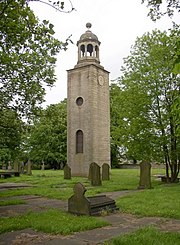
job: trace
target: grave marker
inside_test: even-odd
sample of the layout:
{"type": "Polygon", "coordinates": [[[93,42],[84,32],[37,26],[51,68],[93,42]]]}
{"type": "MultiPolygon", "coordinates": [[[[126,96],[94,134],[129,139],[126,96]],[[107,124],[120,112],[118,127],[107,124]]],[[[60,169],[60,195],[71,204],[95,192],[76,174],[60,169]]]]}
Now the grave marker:
{"type": "Polygon", "coordinates": [[[27,173],[28,175],[32,175],[32,164],[30,160],[28,160],[27,165],[27,173]]]}
{"type": "Polygon", "coordinates": [[[139,185],[138,189],[144,189],[151,188],[151,164],[149,162],[143,161],[140,164],[140,178],[139,185]]]}
{"type": "Polygon", "coordinates": [[[91,185],[94,186],[98,186],[102,185],[100,170],[100,166],[94,162],[90,164],[89,173],[89,178],[91,181],[91,185]]]}
{"type": "Polygon", "coordinates": [[[105,163],[102,165],[102,180],[109,180],[110,179],[109,174],[109,168],[110,170],[109,164],[105,163]]]}
{"type": "Polygon", "coordinates": [[[74,195],[69,198],[68,201],[68,212],[80,215],[99,215],[103,213],[101,212],[107,213],[115,211],[119,209],[117,208],[114,200],[104,195],[98,196],[89,197],[85,197],[86,188],[80,183],[76,183],[74,187],[74,195]]]}
{"type": "Polygon", "coordinates": [[[71,179],[71,169],[68,165],[67,163],[64,167],[64,179],[71,179]]]}

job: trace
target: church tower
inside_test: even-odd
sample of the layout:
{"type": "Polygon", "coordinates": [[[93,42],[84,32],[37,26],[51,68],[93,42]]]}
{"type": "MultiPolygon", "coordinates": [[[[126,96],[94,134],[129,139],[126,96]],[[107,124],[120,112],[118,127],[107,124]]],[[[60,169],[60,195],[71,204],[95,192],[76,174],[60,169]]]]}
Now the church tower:
{"type": "Polygon", "coordinates": [[[91,23],[86,23],[87,31],[82,35],[77,43],[78,51],[78,59],[77,63],[73,69],[68,70],[67,95],[67,163],[70,167],[72,176],[83,176],[87,177],[89,172],[89,165],[93,162],[97,163],[100,167],[105,163],[110,164],[110,115],[109,92],[109,72],[105,70],[103,66],[100,65],[99,50],[100,42],[95,34],[90,31],[91,23]]]}

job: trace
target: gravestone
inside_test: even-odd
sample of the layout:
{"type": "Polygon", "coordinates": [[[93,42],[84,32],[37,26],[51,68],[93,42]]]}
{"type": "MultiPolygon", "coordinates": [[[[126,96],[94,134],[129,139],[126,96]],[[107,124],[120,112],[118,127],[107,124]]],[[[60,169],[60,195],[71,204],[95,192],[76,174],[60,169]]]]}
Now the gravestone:
{"type": "Polygon", "coordinates": [[[98,186],[102,185],[100,170],[100,166],[94,162],[90,164],[89,173],[89,178],[91,181],[91,185],[94,186],[98,186]]]}
{"type": "Polygon", "coordinates": [[[19,163],[16,161],[15,160],[13,168],[15,172],[19,172],[19,163]]]}
{"type": "Polygon", "coordinates": [[[28,175],[32,175],[32,164],[30,160],[28,160],[27,165],[27,173],[28,175]]]}
{"type": "Polygon", "coordinates": [[[64,167],[64,179],[71,179],[71,169],[68,165],[67,163],[64,167]]]}
{"type": "Polygon", "coordinates": [[[64,165],[61,161],[60,166],[61,171],[64,167],[64,165]]]}
{"type": "Polygon", "coordinates": [[[12,170],[11,162],[9,160],[8,165],[8,170],[12,170]]]}
{"type": "Polygon", "coordinates": [[[68,201],[68,212],[70,212],[76,214],[82,214],[80,215],[87,214],[88,216],[90,208],[90,203],[84,195],[86,191],[85,187],[80,183],[78,183],[73,187],[74,195],[69,198],[68,201]]]}
{"type": "Polygon", "coordinates": [[[3,161],[2,166],[2,170],[6,170],[6,165],[3,161]]]}
{"type": "Polygon", "coordinates": [[[45,166],[44,161],[41,166],[41,170],[44,170],[45,168],[45,166]]]}
{"type": "Polygon", "coordinates": [[[146,189],[151,188],[151,164],[149,162],[143,161],[140,164],[140,178],[139,185],[138,189],[146,189]]]}
{"type": "Polygon", "coordinates": [[[109,180],[110,179],[109,174],[109,168],[110,170],[109,164],[105,163],[102,165],[102,180],[109,180]]]}
{"type": "Polygon", "coordinates": [[[21,174],[24,174],[24,166],[25,168],[24,163],[23,161],[20,165],[20,170],[21,174]]]}
{"type": "Polygon", "coordinates": [[[98,196],[89,197],[85,197],[86,188],[80,183],[76,183],[74,187],[74,195],[69,198],[68,201],[68,212],[79,215],[98,215],[102,214],[102,212],[107,213],[115,211],[119,209],[117,208],[114,200],[104,195],[98,196]]]}

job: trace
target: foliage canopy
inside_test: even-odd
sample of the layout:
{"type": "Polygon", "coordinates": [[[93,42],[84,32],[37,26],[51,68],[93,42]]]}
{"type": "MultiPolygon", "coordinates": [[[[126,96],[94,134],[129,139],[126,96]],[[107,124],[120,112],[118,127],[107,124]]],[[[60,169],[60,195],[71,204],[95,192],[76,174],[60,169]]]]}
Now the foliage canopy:
{"type": "Polygon", "coordinates": [[[179,171],[180,163],[180,158],[179,154],[180,146],[179,121],[180,123],[179,110],[174,109],[179,102],[180,92],[180,76],[172,73],[177,45],[177,40],[180,34],[178,25],[173,28],[169,33],[156,30],[151,33],[147,33],[137,39],[128,57],[124,59],[124,65],[122,68],[122,75],[118,81],[118,86],[115,84],[111,86],[111,105],[112,123],[111,128],[113,144],[125,148],[127,155],[139,160],[145,160],[163,162],[165,161],[167,169],[167,176],[170,167],[172,181],[176,180],[179,171]]]}
{"type": "Polygon", "coordinates": [[[53,26],[50,22],[45,20],[41,24],[24,0],[7,0],[0,2],[0,24],[1,28],[0,35],[0,58],[1,64],[0,75],[1,79],[0,86],[1,87],[0,94],[0,110],[6,108],[17,112],[22,117],[29,118],[36,113],[37,110],[43,101],[45,93],[45,86],[52,86],[56,79],[54,70],[56,59],[56,55],[60,50],[66,46],[66,45],[53,37],[54,33],[53,26]]]}

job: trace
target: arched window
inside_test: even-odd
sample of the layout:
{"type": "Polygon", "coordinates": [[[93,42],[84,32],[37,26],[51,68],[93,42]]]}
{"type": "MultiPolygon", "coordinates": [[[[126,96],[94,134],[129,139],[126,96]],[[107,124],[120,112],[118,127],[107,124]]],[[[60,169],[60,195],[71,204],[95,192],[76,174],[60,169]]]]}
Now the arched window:
{"type": "Polygon", "coordinates": [[[76,153],[83,153],[83,134],[82,130],[78,130],[76,133],[76,153]]]}
{"type": "Polygon", "coordinates": [[[92,44],[88,44],[87,47],[87,51],[90,57],[91,56],[92,56],[93,51],[93,47],[92,44]]]}
{"type": "Polygon", "coordinates": [[[80,49],[81,51],[81,57],[84,57],[85,55],[85,45],[81,45],[80,49]]]}

